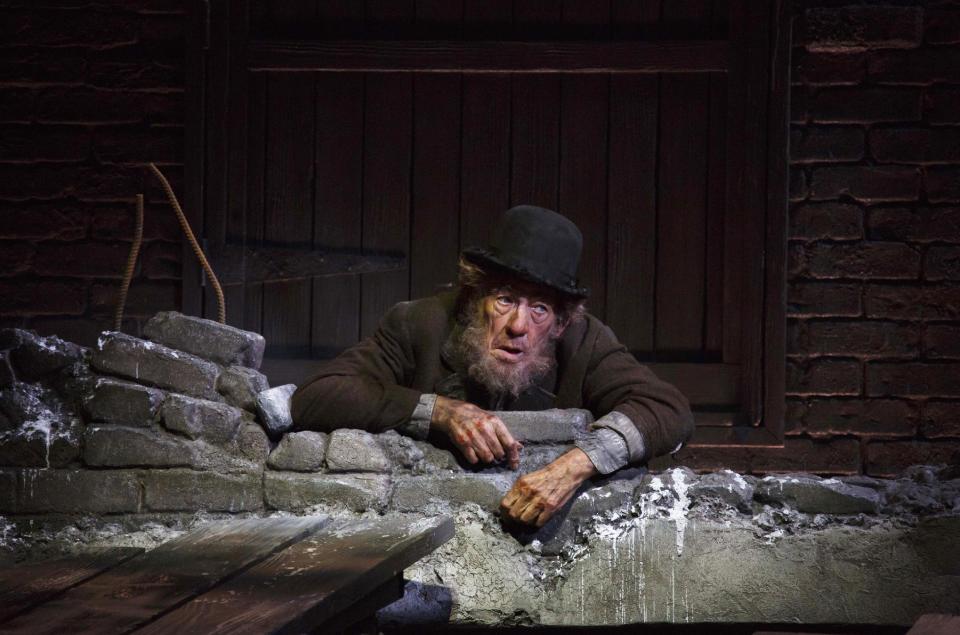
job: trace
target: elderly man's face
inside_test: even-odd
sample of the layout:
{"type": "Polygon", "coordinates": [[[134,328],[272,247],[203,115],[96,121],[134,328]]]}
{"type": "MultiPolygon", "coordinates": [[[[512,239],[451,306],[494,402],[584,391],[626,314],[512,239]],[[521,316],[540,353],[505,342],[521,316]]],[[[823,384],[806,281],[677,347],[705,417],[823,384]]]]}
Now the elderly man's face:
{"type": "Polygon", "coordinates": [[[552,337],[558,337],[562,329],[557,323],[554,305],[550,300],[539,293],[536,286],[518,282],[483,297],[482,306],[487,325],[486,346],[490,356],[499,364],[506,367],[518,365],[523,366],[543,350],[542,346],[552,337]]]}

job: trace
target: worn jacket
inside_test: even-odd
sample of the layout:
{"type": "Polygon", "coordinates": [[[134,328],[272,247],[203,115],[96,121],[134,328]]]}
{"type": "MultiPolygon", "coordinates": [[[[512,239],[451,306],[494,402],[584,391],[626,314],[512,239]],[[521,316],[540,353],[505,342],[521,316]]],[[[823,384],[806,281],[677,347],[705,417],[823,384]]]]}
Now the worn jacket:
{"type": "Polygon", "coordinates": [[[430,393],[459,398],[491,410],[539,410],[551,408],[587,408],[597,419],[616,411],[626,416],[630,430],[617,430],[627,438],[631,464],[673,451],[693,433],[693,419],[688,401],[675,387],[657,378],[650,369],[642,365],[618,342],[610,328],[591,315],[567,327],[556,346],[557,363],[553,371],[515,399],[489,394],[469,378],[457,361],[445,351],[444,343],[462,328],[456,318],[454,293],[448,293],[395,305],[385,315],[375,333],[335,358],[320,363],[316,372],[293,394],[292,413],[297,428],[329,431],[338,428],[358,428],[378,433],[407,423],[423,394],[430,393]],[[637,432],[642,439],[631,443],[637,432]]]}

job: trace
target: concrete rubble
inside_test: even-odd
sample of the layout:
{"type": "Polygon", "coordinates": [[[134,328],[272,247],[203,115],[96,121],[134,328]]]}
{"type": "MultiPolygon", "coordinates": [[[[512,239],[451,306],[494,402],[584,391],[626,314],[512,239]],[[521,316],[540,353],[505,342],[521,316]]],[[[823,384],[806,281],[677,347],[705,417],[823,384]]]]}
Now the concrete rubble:
{"type": "Polygon", "coordinates": [[[540,530],[506,525],[498,515],[499,502],[519,474],[541,468],[568,449],[593,420],[586,410],[499,414],[524,445],[519,473],[499,464],[480,468],[468,465],[439,440],[415,441],[391,431],[290,432],[289,399],[293,386],[270,388],[257,370],[263,353],[262,337],[207,321],[165,312],[150,322],[148,340],[106,332],[94,350],[18,329],[0,330],[0,562],[128,540],[151,546],[211,517],[233,514],[451,514],[457,522],[456,538],[409,569],[405,598],[379,613],[382,625],[444,623],[498,626],[699,622],[910,624],[923,612],[960,613],[960,479],[955,467],[917,466],[894,480],[792,474],[757,477],[725,471],[699,475],[683,467],[656,474],[634,467],[586,484],[563,510],[540,530]]]}

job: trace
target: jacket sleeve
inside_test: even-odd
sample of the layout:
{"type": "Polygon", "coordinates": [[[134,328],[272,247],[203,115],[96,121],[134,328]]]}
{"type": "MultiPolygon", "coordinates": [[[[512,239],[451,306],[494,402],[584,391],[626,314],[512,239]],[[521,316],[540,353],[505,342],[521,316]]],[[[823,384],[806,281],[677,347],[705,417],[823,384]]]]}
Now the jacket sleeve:
{"type": "Polygon", "coordinates": [[[408,421],[419,401],[420,391],[407,387],[414,368],[414,352],[408,331],[406,303],[401,303],[388,310],[375,333],[344,352],[335,359],[322,362],[318,369],[294,394],[291,407],[295,429],[329,431],[339,428],[357,428],[378,433],[408,421]]]}
{"type": "Polygon", "coordinates": [[[584,380],[584,402],[591,411],[610,421],[610,427],[623,435],[630,450],[630,463],[638,463],[674,451],[692,435],[694,423],[689,401],[676,387],[660,379],[647,367],[639,363],[627,349],[619,343],[609,327],[599,324],[592,346],[592,353],[584,380]],[[617,415],[607,417],[608,413],[622,413],[629,421],[617,415]],[[639,434],[635,436],[631,423],[639,434]]]}

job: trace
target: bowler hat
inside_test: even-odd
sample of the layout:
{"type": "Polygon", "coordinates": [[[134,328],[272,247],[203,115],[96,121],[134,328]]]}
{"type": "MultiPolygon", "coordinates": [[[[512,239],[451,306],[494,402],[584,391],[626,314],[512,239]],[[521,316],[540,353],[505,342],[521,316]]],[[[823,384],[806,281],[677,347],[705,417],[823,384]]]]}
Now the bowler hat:
{"type": "Polygon", "coordinates": [[[579,285],[576,274],[583,243],[582,234],[572,221],[549,209],[528,205],[519,205],[506,211],[495,228],[489,245],[485,247],[471,247],[463,250],[463,256],[479,265],[490,265],[509,272],[529,281],[547,286],[564,294],[578,298],[586,298],[590,292],[579,285]]]}

